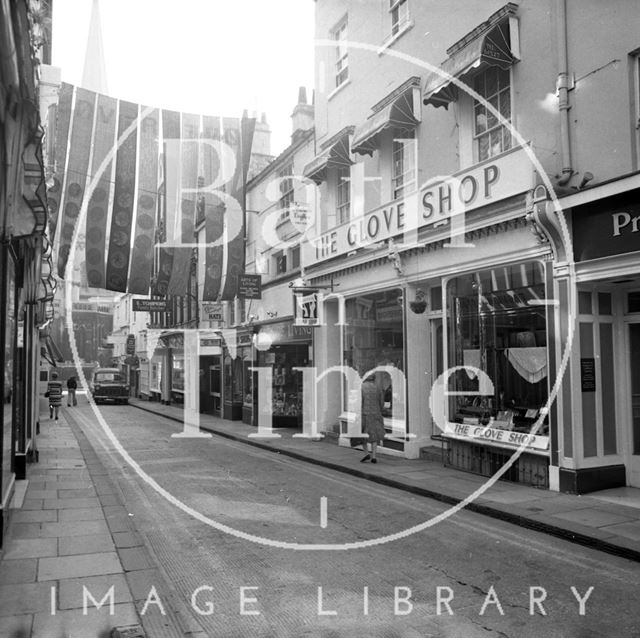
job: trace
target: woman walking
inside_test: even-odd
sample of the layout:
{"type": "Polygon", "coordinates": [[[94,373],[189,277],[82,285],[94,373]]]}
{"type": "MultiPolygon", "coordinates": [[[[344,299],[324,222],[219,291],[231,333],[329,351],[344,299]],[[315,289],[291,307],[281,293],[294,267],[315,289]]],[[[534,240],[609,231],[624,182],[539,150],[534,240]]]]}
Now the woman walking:
{"type": "Polygon", "coordinates": [[[62,383],[58,380],[58,376],[56,372],[53,372],[47,386],[46,396],[49,398],[49,406],[50,418],[53,418],[55,412],[55,420],[58,420],[58,413],[61,405],[63,392],[62,387],[62,383]]]}
{"type": "Polygon", "coordinates": [[[366,454],[360,461],[365,462],[369,460],[373,463],[377,463],[376,452],[378,443],[384,439],[385,433],[382,411],[384,400],[384,396],[382,391],[375,383],[375,375],[371,374],[365,378],[362,384],[362,430],[364,434],[368,435],[368,440],[371,444],[371,454],[368,453],[367,438],[363,444],[363,448],[366,454]]]}

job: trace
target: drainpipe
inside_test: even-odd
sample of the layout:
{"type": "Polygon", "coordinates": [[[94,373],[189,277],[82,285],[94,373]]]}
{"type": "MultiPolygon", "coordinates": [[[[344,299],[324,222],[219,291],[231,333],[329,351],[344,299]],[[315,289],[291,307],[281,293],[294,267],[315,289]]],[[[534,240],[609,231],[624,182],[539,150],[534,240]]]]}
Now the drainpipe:
{"type": "Polygon", "coordinates": [[[562,163],[561,174],[558,184],[562,186],[567,184],[573,174],[569,129],[569,112],[570,108],[569,99],[568,51],[567,36],[567,19],[566,0],[556,0],[558,10],[557,19],[558,74],[557,78],[558,106],[560,118],[560,134],[561,156],[562,163]]]}

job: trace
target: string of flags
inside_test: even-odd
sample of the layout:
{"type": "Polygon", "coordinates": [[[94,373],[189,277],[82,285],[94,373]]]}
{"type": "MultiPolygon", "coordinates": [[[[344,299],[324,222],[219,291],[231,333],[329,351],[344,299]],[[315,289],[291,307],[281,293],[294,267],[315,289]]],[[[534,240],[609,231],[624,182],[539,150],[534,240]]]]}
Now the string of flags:
{"type": "Polygon", "coordinates": [[[203,301],[229,300],[235,298],[238,276],[244,272],[245,191],[256,119],[205,116],[143,106],[63,83],[60,90],[54,127],[54,177],[48,195],[51,234],[57,250],[58,275],[64,279],[75,232],[85,234],[84,260],[88,285],[113,291],[162,296],[181,296],[187,288],[193,252],[196,248],[205,259],[203,301]]]}

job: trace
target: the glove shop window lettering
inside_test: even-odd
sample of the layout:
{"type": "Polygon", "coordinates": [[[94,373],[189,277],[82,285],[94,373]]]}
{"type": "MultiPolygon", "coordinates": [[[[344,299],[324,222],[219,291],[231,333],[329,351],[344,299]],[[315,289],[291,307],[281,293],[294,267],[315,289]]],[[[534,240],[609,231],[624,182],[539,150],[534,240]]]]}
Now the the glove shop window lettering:
{"type": "MultiPolygon", "coordinates": [[[[346,325],[344,329],[344,341],[343,364],[357,370],[361,376],[378,366],[393,366],[404,372],[404,341],[402,291],[394,288],[390,290],[367,294],[345,300],[346,325]]],[[[384,416],[391,416],[393,395],[403,396],[404,388],[392,389],[390,375],[385,372],[377,372],[376,381],[383,390],[385,404],[383,412],[384,416]]],[[[348,397],[345,391],[344,401],[346,410],[348,406],[348,397]]]]}
{"type": "MultiPolygon", "coordinates": [[[[529,431],[548,400],[547,329],[545,315],[545,290],[542,265],[537,261],[471,273],[448,280],[446,287],[447,311],[447,369],[462,365],[470,367],[456,372],[449,376],[449,390],[463,394],[449,396],[448,415],[450,421],[462,423],[474,423],[516,431],[529,431]],[[493,394],[488,396],[465,395],[465,391],[477,392],[479,388],[478,377],[470,368],[476,368],[487,374],[493,384],[493,394]]],[[[538,434],[548,434],[548,424],[546,419],[538,434]]]]}

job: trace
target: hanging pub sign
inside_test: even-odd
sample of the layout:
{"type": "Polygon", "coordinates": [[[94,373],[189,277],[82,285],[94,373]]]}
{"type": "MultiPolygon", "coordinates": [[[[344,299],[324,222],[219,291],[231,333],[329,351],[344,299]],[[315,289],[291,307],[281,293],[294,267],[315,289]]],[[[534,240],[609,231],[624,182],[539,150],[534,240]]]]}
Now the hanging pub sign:
{"type": "Polygon", "coordinates": [[[166,299],[140,299],[134,298],[132,301],[132,308],[133,312],[169,312],[169,301],[166,299]]]}
{"type": "Polygon", "coordinates": [[[243,274],[238,276],[237,297],[247,299],[261,299],[261,275],[257,274],[243,274]]]}
{"type": "Polygon", "coordinates": [[[299,291],[294,292],[294,326],[316,326],[320,325],[319,307],[320,301],[319,297],[320,293],[316,290],[312,290],[303,292],[299,291]]]}

